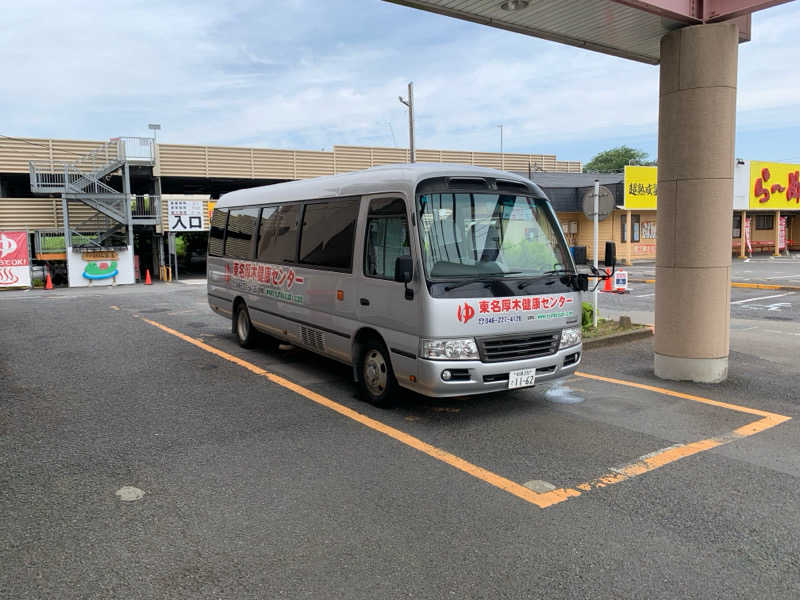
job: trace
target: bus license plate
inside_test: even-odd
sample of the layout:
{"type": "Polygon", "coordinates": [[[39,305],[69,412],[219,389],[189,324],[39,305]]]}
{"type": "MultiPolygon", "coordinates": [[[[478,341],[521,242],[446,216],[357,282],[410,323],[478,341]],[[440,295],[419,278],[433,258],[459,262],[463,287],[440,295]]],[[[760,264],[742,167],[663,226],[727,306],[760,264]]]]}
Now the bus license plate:
{"type": "Polygon", "coordinates": [[[534,385],[536,368],[530,368],[528,369],[522,369],[509,372],[509,380],[508,387],[509,389],[532,386],[534,385]]]}

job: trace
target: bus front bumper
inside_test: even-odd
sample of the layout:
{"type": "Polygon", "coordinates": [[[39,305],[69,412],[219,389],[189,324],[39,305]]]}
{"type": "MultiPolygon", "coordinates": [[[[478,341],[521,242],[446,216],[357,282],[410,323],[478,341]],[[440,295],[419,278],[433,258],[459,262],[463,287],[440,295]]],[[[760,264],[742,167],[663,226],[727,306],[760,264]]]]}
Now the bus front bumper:
{"type": "Polygon", "coordinates": [[[559,351],[552,355],[524,360],[486,363],[479,361],[449,361],[417,359],[417,383],[407,387],[423,394],[434,397],[445,397],[487,393],[509,389],[509,373],[516,370],[536,368],[535,385],[569,375],[580,364],[583,346],[579,344],[559,351]],[[442,375],[445,371],[449,372],[449,379],[442,375]]]}

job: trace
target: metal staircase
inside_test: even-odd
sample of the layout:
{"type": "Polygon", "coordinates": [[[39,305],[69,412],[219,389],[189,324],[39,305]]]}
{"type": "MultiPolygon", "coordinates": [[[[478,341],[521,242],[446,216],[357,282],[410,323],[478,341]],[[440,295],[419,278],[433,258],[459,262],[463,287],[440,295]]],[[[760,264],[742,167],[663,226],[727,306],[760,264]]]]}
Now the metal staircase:
{"type": "Polygon", "coordinates": [[[72,163],[56,163],[49,161],[33,161],[29,163],[31,191],[36,194],[61,194],[65,251],[74,246],[73,240],[81,240],[81,248],[101,249],[118,248],[133,245],[133,226],[137,224],[146,225],[155,225],[160,217],[160,198],[156,196],[133,196],[130,192],[130,165],[151,166],[155,164],[155,147],[153,138],[118,137],[112,139],[72,163]],[[94,210],[89,218],[73,226],[69,222],[69,205],[70,201],[78,201],[94,210]],[[123,189],[117,189],[111,185],[111,177],[119,172],[123,189]]]}

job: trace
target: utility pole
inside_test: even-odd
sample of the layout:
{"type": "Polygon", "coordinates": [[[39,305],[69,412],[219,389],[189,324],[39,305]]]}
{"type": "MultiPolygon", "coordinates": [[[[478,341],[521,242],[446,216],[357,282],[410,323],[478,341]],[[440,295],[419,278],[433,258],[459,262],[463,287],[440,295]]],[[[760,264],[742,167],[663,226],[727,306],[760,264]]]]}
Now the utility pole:
{"type": "Polygon", "coordinates": [[[497,126],[500,130],[500,153],[502,156],[503,152],[503,127],[505,127],[501,124],[497,126]]]}
{"type": "Polygon", "coordinates": [[[413,82],[409,82],[408,87],[408,100],[404,99],[402,96],[398,96],[399,101],[408,108],[409,116],[409,134],[410,156],[410,162],[414,164],[415,160],[414,124],[414,111],[413,88],[413,82]]]}
{"type": "Polygon", "coordinates": [[[503,144],[503,126],[502,124],[498,125],[498,126],[500,130],[500,150],[501,170],[504,170],[504,165],[503,144]]]}
{"type": "MultiPolygon", "coordinates": [[[[593,205],[593,241],[594,243],[593,258],[594,273],[598,274],[599,230],[598,220],[599,206],[599,180],[595,178],[594,182],[593,205]]],[[[596,330],[598,319],[598,280],[596,283],[593,294],[593,325],[596,330]]]]}

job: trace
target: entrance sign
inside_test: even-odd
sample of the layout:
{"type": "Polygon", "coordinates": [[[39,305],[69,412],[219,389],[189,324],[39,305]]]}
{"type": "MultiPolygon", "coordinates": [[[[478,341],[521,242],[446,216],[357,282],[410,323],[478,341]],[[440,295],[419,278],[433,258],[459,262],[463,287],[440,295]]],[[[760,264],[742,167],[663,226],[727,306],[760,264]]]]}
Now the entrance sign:
{"type": "Polygon", "coordinates": [[[203,213],[203,202],[200,200],[168,200],[168,232],[202,231],[207,230],[204,226],[203,213]]]}
{"type": "Polygon", "coordinates": [[[5,231],[0,233],[0,287],[31,287],[30,257],[27,231],[5,231]]]}

